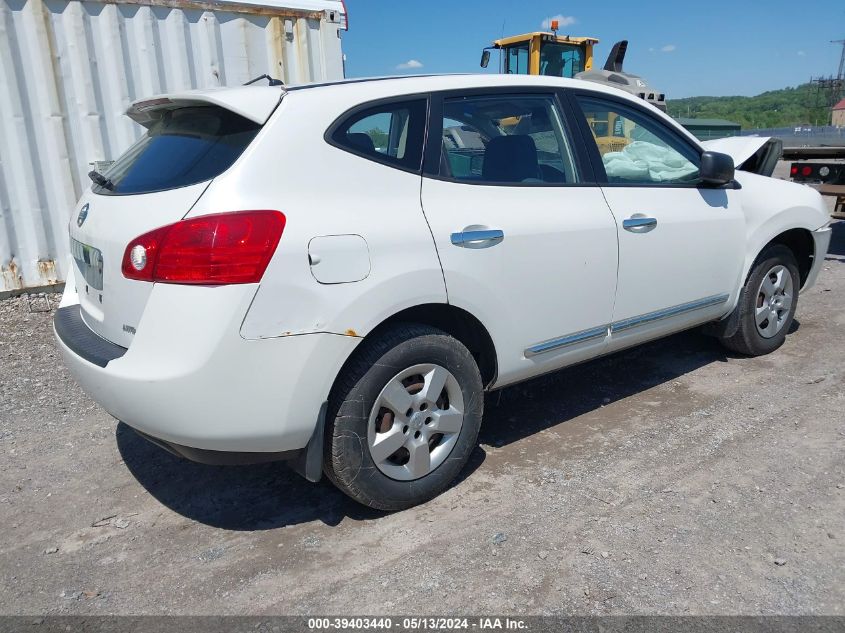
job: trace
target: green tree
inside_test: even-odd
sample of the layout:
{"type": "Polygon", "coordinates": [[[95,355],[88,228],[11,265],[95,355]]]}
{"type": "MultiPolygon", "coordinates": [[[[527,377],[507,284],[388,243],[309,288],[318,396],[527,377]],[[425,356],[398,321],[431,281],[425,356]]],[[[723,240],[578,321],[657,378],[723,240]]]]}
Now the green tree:
{"type": "Polygon", "coordinates": [[[822,103],[822,97],[811,83],[768,92],[752,97],[731,96],[719,97],[703,96],[668,100],[667,105],[668,112],[672,117],[711,118],[724,119],[739,123],[746,129],[795,126],[806,123],[814,125],[825,125],[829,123],[830,112],[822,103]]]}

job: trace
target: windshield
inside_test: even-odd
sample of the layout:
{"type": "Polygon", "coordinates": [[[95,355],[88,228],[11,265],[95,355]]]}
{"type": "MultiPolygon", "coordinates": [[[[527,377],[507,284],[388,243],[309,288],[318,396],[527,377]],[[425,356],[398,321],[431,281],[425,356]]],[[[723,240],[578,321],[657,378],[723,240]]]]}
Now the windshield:
{"type": "Polygon", "coordinates": [[[210,180],[229,168],[251,142],[262,126],[219,106],[197,106],[180,108],[164,112],[162,118],[151,126],[145,135],[125,152],[104,174],[106,180],[93,186],[94,193],[104,195],[119,195],[149,193],[182,187],[210,180]]]}
{"type": "Polygon", "coordinates": [[[540,74],[544,75],[571,78],[584,70],[584,51],[579,45],[544,42],[541,47],[540,58],[540,74]]]}

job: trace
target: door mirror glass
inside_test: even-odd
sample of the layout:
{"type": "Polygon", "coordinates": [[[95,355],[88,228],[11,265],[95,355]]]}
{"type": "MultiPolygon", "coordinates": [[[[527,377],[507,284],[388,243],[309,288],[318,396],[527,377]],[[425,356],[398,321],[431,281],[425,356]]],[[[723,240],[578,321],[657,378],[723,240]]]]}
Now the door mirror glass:
{"type": "Polygon", "coordinates": [[[735,168],[733,158],[726,154],[710,151],[706,151],[701,155],[700,172],[701,181],[706,184],[715,185],[722,185],[727,184],[733,181],[735,174],[735,168]]]}
{"type": "Polygon", "coordinates": [[[490,51],[485,49],[482,53],[480,65],[483,68],[487,68],[489,63],[490,57],[490,51]]]}

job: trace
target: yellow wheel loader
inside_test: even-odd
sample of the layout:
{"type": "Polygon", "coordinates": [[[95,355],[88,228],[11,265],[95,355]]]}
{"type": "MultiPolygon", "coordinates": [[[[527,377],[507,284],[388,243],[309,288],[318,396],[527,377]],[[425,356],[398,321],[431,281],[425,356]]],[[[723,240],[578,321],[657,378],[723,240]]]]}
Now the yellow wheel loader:
{"type": "Polygon", "coordinates": [[[492,46],[484,49],[482,53],[481,66],[485,68],[489,65],[491,49],[500,51],[499,71],[504,73],[554,76],[587,80],[619,88],[637,96],[666,112],[665,94],[652,88],[640,77],[623,71],[624,58],[627,50],[628,40],[623,40],[615,43],[602,70],[593,68],[593,47],[599,42],[598,38],[565,36],[557,35],[558,22],[554,19],[551,23],[552,32],[534,32],[495,40],[492,46]]]}

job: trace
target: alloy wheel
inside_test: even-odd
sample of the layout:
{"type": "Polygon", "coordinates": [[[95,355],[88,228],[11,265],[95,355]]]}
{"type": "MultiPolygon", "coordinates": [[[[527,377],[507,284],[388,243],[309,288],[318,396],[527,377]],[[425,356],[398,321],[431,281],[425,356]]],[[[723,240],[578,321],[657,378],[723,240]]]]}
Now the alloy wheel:
{"type": "Polygon", "coordinates": [[[755,310],[755,321],[758,333],[765,338],[772,338],[783,328],[790,314],[794,300],[792,275],[784,265],[776,265],[767,272],[763,279],[758,292],[755,310]]]}
{"type": "Polygon", "coordinates": [[[368,425],[368,445],[371,457],[380,471],[392,479],[409,481],[424,477],[443,463],[451,452],[460,434],[464,418],[464,403],[461,388],[453,374],[443,367],[435,364],[419,364],[404,370],[393,377],[380,392],[370,413],[368,425]]]}

